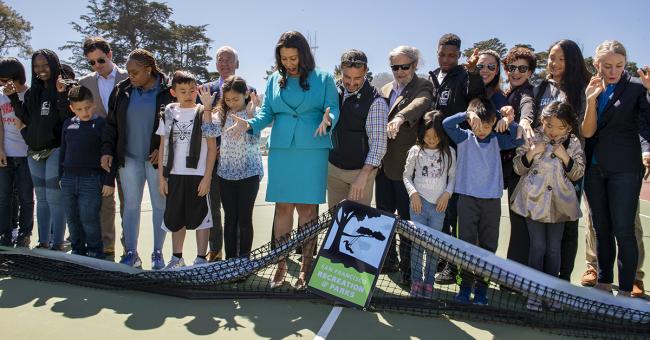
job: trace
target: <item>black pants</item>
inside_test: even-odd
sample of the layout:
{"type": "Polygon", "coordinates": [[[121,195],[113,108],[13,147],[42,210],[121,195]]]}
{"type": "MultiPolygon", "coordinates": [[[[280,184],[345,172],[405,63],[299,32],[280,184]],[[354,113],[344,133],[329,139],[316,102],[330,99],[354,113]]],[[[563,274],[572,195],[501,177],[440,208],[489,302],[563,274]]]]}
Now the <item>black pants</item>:
{"type": "Polygon", "coordinates": [[[213,228],[210,229],[209,242],[209,250],[215,252],[220,252],[223,245],[223,229],[221,219],[221,193],[219,179],[217,174],[218,160],[215,164],[210,189],[210,206],[213,223],[213,228]]]}
{"type": "MultiPolygon", "coordinates": [[[[399,216],[404,219],[410,219],[409,198],[407,191],[402,180],[392,180],[387,177],[383,171],[383,169],[379,169],[375,181],[375,185],[376,203],[377,209],[385,211],[392,214],[396,211],[399,216]]],[[[399,252],[399,268],[402,273],[410,277],[410,263],[411,241],[405,238],[400,237],[399,252]]],[[[396,249],[396,239],[393,239],[392,243],[389,249],[385,262],[385,266],[395,266],[398,262],[398,257],[396,249]]]]}
{"type": "MultiPolygon", "coordinates": [[[[571,275],[575,265],[575,259],[577,254],[578,244],[578,230],[579,220],[574,221],[565,222],[561,246],[560,269],[560,273],[559,277],[564,280],[569,281],[571,280],[571,275]]],[[[577,194],[579,205],[581,201],[583,188],[583,178],[573,183],[576,189],[576,196],[577,194]]]]}
{"type": "MultiPolygon", "coordinates": [[[[458,231],[459,239],[487,250],[495,253],[498,245],[500,216],[501,210],[500,199],[486,199],[463,195],[459,195],[458,206],[458,231]]],[[[462,270],[460,274],[461,278],[461,286],[472,287],[476,278],[469,272],[462,270]]],[[[475,281],[477,285],[487,285],[485,281],[480,279],[475,281]]]]}
{"type": "MultiPolygon", "coordinates": [[[[530,243],[528,230],[525,218],[509,209],[509,218],[511,231],[507,253],[507,258],[528,266],[530,243]]],[[[506,187],[508,195],[508,202],[510,202],[514,191],[521,177],[514,172],[512,159],[502,162],[502,164],[504,179],[504,183],[506,187]]]]}
{"type": "Polygon", "coordinates": [[[222,203],[225,215],[224,222],[224,233],[225,255],[226,259],[235,258],[250,253],[252,246],[254,232],[253,231],[252,217],[255,200],[259,190],[260,176],[253,176],[244,179],[231,181],[219,177],[220,186],[222,191],[222,203]]]}

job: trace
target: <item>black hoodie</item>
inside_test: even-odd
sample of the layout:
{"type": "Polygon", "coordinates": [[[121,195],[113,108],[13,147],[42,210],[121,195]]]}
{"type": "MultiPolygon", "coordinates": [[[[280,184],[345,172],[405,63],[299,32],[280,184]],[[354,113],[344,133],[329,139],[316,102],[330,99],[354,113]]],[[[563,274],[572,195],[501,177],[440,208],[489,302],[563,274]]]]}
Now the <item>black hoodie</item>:
{"type": "Polygon", "coordinates": [[[433,97],[431,109],[441,111],[446,118],[460,112],[465,112],[470,101],[485,93],[485,88],[482,80],[478,72],[470,73],[466,70],[464,66],[458,65],[446,75],[441,84],[438,81],[438,76],[440,72],[440,68],[429,72],[429,80],[434,84],[433,97]]]}
{"type": "Polygon", "coordinates": [[[21,131],[23,138],[31,151],[40,151],[59,147],[61,143],[61,130],[64,121],[72,115],[68,108],[69,104],[66,92],[59,93],[56,89],[57,78],[61,73],[61,68],[58,57],[53,51],[43,49],[35,52],[32,56],[32,66],[37,55],[43,55],[48,62],[50,69],[50,77],[46,88],[43,81],[37,76],[32,67],[32,85],[25,95],[24,102],[20,101],[17,94],[10,95],[10,99],[16,115],[26,126],[21,131]]]}

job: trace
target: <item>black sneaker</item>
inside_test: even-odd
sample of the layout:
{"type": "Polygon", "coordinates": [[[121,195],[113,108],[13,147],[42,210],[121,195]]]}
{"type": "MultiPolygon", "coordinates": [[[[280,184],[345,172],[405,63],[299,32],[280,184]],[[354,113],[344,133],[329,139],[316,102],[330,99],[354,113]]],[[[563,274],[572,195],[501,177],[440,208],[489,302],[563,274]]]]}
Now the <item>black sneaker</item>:
{"type": "Polygon", "coordinates": [[[435,283],[438,284],[445,285],[452,284],[456,283],[456,278],[457,272],[456,267],[448,263],[442,271],[435,274],[435,283]]]}
{"type": "Polygon", "coordinates": [[[7,235],[1,235],[0,238],[0,246],[9,247],[13,247],[13,244],[11,234],[7,235]]]}
{"type": "Polygon", "coordinates": [[[19,234],[17,237],[15,245],[18,248],[28,248],[30,247],[31,239],[30,235],[19,234]]]}
{"type": "Polygon", "coordinates": [[[402,272],[400,275],[400,280],[399,285],[405,287],[410,287],[412,283],[409,273],[402,272]]]}

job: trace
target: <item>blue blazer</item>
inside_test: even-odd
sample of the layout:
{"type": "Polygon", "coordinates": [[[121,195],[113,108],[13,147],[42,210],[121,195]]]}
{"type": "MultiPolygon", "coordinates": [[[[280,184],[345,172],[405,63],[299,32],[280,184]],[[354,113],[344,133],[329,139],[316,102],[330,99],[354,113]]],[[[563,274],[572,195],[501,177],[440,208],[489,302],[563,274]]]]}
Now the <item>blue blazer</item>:
{"type": "Polygon", "coordinates": [[[281,96],[281,89],[278,82],[281,77],[277,71],[270,76],[267,82],[263,104],[256,116],[248,121],[254,133],[258,133],[272,122],[273,126],[269,140],[269,148],[289,148],[295,139],[295,148],[307,149],[332,148],[331,137],[331,130],[337,122],[339,115],[339,102],[337,89],[332,75],[321,70],[315,69],[308,75],[307,80],[310,87],[304,100],[295,110],[285,103],[281,96]],[[314,133],[320,124],[324,113],[329,106],[332,125],[326,135],[314,137],[314,133]]]}

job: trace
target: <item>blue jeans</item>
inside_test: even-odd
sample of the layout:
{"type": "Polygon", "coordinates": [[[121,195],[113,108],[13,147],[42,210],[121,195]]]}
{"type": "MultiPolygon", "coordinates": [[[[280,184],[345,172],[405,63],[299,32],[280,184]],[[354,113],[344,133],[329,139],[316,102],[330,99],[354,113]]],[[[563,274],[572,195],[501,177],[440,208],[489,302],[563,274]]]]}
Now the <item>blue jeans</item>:
{"type": "Polygon", "coordinates": [[[102,184],[100,174],[81,176],[64,173],[61,179],[61,186],[68,226],[70,234],[70,239],[73,252],[80,255],[89,255],[95,257],[103,257],[103,247],[100,220],[101,196],[102,184]]]}
{"type": "Polygon", "coordinates": [[[591,211],[594,230],[596,235],[598,264],[599,271],[598,282],[609,284],[613,283],[613,270],[618,244],[618,259],[619,289],[630,293],[636,273],[638,258],[638,250],[635,233],[635,220],[643,175],[641,171],[619,172],[609,172],[596,165],[591,165],[585,175],[585,194],[591,211]]]}
{"type": "Polygon", "coordinates": [[[34,199],[33,201],[34,190],[28,164],[26,157],[7,157],[7,167],[0,167],[0,237],[2,236],[11,238],[12,226],[12,203],[14,188],[17,188],[19,208],[19,234],[25,236],[31,235],[33,227],[34,199]]]}
{"type": "MultiPolygon", "coordinates": [[[[411,271],[411,282],[421,281],[426,284],[433,284],[437,266],[438,259],[430,251],[414,242],[411,249],[411,257],[410,261],[411,271]]],[[[419,223],[433,230],[441,231],[442,229],[445,217],[445,212],[436,212],[437,205],[429,202],[425,199],[421,197],[422,207],[420,214],[415,213],[410,207],[410,216],[412,221],[419,223]]]]}
{"type": "Polygon", "coordinates": [[[65,229],[65,215],[62,203],[61,191],[59,185],[59,159],[60,151],[57,147],[47,159],[36,161],[31,157],[27,157],[36,196],[36,200],[37,220],[40,244],[56,246],[62,246],[64,241],[65,229]]]}
{"type": "Polygon", "coordinates": [[[165,197],[161,196],[158,189],[159,185],[157,170],[147,161],[138,161],[129,157],[125,157],[125,166],[119,169],[119,173],[122,189],[124,196],[123,226],[124,242],[126,247],[126,251],[137,251],[137,246],[139,231],[141,208],[144,186],[146,181],[148,185],[152,208],[153,229],[154,241],[154,250],[162,250],[165,239],[166,233],[161,227],[162,225],[165,207],[165,197]]]}

